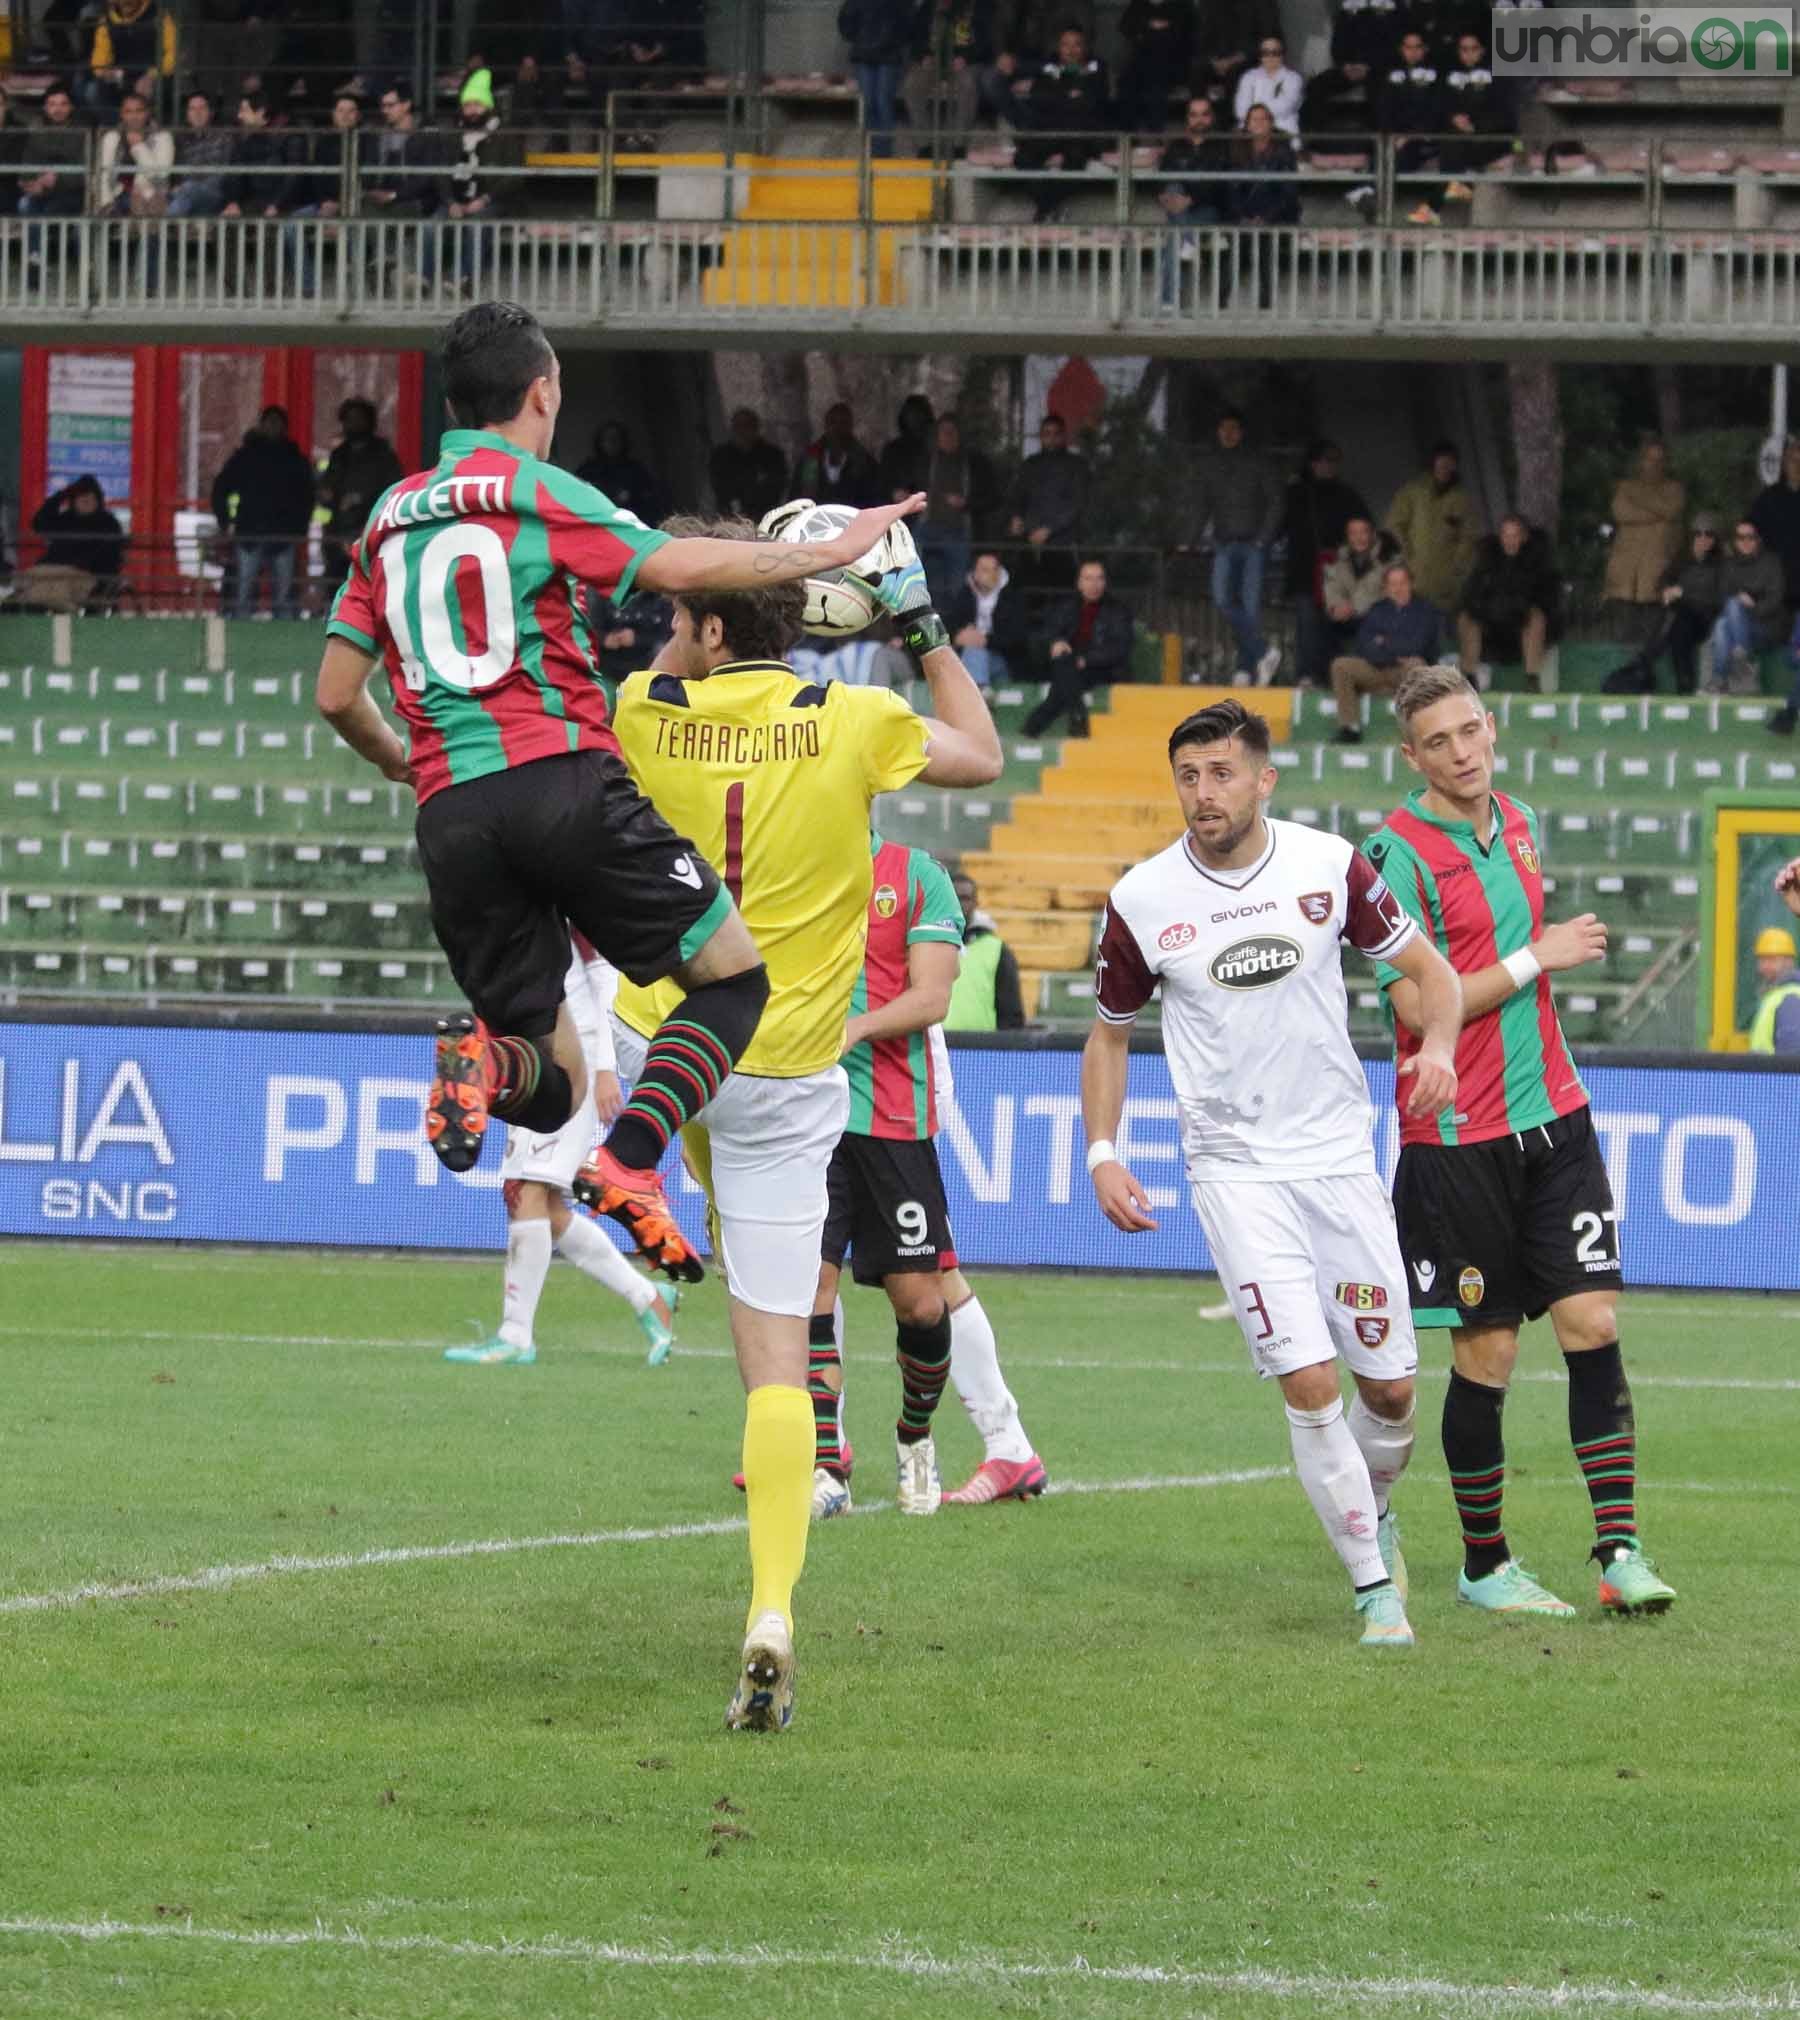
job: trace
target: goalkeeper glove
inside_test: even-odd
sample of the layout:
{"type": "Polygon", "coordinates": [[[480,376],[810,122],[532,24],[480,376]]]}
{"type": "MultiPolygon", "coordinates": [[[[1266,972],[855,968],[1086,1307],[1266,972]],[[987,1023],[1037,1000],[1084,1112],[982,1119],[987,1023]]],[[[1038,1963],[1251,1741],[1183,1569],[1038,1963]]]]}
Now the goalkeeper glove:
{"type": "Polygon", "coordinates": [[[902,642],[916,662],[933,649],[949,644],[948,629],[931,605],[930,592],[913,538],[904,523],[896,520],[884,537],[881,553],[885,565],[879,578],[871,586],[876,600],[895,617],[900,629],[902,642]]]}

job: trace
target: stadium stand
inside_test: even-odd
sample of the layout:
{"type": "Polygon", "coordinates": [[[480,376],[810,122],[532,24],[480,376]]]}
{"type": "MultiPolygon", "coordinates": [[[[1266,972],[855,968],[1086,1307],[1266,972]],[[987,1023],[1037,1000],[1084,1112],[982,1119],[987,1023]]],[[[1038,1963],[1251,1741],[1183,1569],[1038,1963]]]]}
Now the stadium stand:
{"type": "MultiPolygon", "coordinates": [[[[9,999],[122,998],[154,1005],[285,1000],[296,1008],[439,1009],[456,998],[430,930],[411,836],[410,795],[373,777],[312,715],[309,627],[234,627],[230,671],[196,672],[177,649],[184,625],[84,624],[67,670],[5,654],[0,663],[0,988],[9,999]]],[[[1571,1035],[1585,1042],[1639,1039],[1664,989],[1693,957],[1702,848],[1701,795],[1715,786],[1795,791],[1800,762],[1756,738],[1768,700],[1500,694],[1492,698],[1502,728],[1501,781],[1541,809],[1556,912],[1602,909],[1616,925],[1609,961],[1562,995],[1571,1035]]],[[[1171,831],[1163,742],[1171,722],[1216,690],[1138,681],[1097,698],[1090,739],[1038,741],[1021,730],[1039,686],[1004,687],[993,697],[1008,761],[992,790],[972,795],[910,787],[881,804],[882,831],[965,864],[1021,966],[1028,1015],[1055,1026],[1083,1024],[1091,1013],[1091,958],[1097,909],[1115,877],[1171,831]]],[[[1411,784],[1403,760],[1377,723],[1363,747],[1332,747],[1329,698],[1310,690],[1270,689],[1258,696],[1278,731],[1279,812],[1354,836],[1372,830],[1411,784]]],[[[1352,980],[1358,1034],[1380,1035],[1381,1005],[1368,979],[1352,980]]]]}

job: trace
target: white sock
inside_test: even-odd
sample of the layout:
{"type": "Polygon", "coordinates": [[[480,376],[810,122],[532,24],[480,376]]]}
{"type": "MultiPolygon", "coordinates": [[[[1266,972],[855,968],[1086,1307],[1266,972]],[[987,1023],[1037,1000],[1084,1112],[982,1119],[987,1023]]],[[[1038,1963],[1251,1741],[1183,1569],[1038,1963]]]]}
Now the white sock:
{"type": "Polygon", "coordinates": [[[555,1244],[562,1254],[582,1272],[630,1304],[637,1313],[649,1308],[658,1294],[654,1282],[635,1270],[598,1225],[578,1215],[573,1215],[555,1244]]]}
{"type": "Polygon", "coordinates": [[[498,1336],[508,1344],[522,1348],[532,1345],[535,1315],[548,1272],[552,1250],[552,1234],[547,1219],[521,1219],[509,1224],[503,1298],[503,1315],[498,1336]]]}
{"type": "Polygon", "coordinates": [[[837,1411],[838,1436],[840,1453],[846,1449],[847,1429],[845,1418],[845,1391],[847,1387],[847,1369],[845,1359],[845,1307],[840,1293],[834,1300],[833,1315],[833,1336],[838,1359],[840,1382],[837,1411]]]}
{"type": "Polygon", "coordinates": [[[1395,1421],[1381,1418],[1369,1409],[1360,1392],[1353,1397],[1347,1415],[1348,1425],[1369,1470],[1378,1516],[1387,1514],[1391,1491],[1409,1463],[1414,1448],[1415,1412],[1410,1407],[1404,1420],[1395,1421]]]}
{"type": "Polygon", "coordinates": [[[1377,1543],[1374,1493],[1368,1466],[1346,1422],[1340,1397],[1321,1410],[1304,1410],[1286,1406],[1292,1449],[1299,1478],[1332,1545],[1358,1589],[1377,1583],[1387,1576],[1377,1543]]]}
{"type": "Polygon", "coordinates": [[[1032,1457],[1032,1447],[1023,1429],[1016,1401],[1006,1386],[998,1363],[995,1333],[977,1295],[951,1311],[951,1379],[968,1414],[984,1442],[986,1459],[1021,1462],[1032,1457]]]}

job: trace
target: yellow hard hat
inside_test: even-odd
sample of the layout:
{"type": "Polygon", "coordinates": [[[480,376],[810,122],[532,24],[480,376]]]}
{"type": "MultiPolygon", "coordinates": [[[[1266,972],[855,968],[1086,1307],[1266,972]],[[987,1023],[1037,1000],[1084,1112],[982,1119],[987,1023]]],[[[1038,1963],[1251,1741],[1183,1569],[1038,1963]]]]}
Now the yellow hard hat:
{"type": "Polygon", "coordinates": [[[1781,956],[1793,961],[1797,957],[1796,943],[1792,933],[1781,927],[1767,927],[1759,933],[1754,946],[1754,957],[1781,956]]]}

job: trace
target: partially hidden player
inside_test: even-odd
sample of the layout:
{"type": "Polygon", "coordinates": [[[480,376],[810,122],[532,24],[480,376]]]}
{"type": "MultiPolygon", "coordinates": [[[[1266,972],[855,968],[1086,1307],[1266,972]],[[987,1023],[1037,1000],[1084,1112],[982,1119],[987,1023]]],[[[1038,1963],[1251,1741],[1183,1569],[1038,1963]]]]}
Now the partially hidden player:
{"type": "MultiPolygon", "coordinates": [[[[1569,1616],[1575,1609],[1541,1585],[1511,1553],[1503,1525],[1505,1457],[1501,1420],[1524,1321],[1549,1314],[1568,1372],[1568,1432],[1591,1499],[1601,1606],[1624,1614],[1663,1612],[1676,1596],[1639,1545],[1636,1517],[1635,1416],[1619,1340],[1617,1302],[1622,1280],[1615,1203],[1585,1091],[1557,1018],[1550,976],[1605,958],[1608,929],[1593,913],[1545,927],[1540,824],[1531,808],[1493,789],[1496,725],[1477,692],[1457,670],[1429,666],[1405,678],[1395,697],[1403,756],[1424,781],[1364,844],[1369,861],[1463,979],[1463,1025],[1457,1044],[1458,1101],[1443,1112],[1403,1111],[1394,1201],[1416,1325],[1450,1326],[1453,1363],[1441,1434],[1465,1549],[1457,1597],[1486,1612],[1569,1616]]],[[[1391,966],[1380,967],[1402,1072],[1420,1049],[1421,1007],[1413,981],[1391,966]]]]}
{"type": "MultiPolygon", "coordinates": [[[[1003,757],[987,708],[933,610],[910,535],[896,525],[877,592],[929,687],[934,713],[921,718],[893,691],[807,683],[781,658],[797,638],[805,599],[797,584],[758,590],[677,590],[673,633],[652,670],[632,675],[619,689],[618,732],[633,773],[655,804],[715,861],[768,966],[769,1006],[728,1083],[679,976],[650,986],[631,976],[615,1002],[621,1070],[672,1131],[698,1116],[706,1127],[693,1159],[711,1198],[737,1356],[747,1396],[743,1450],[754,1588],[728,1726],[777,1731],[792,1717],[794,1680],[792,1594],[805,1558],[814,1471],[815,1415],[807,1384],[808,1341],[826,1212],[827,1170],[850,1111],[849,1085],[839,1062],[851,998],[860,971],[871,886],[870,811],[873,798],[919,777],[942,786],[978,786],[998,777],[1003,757]],[[661,1087],[645,1092],[643,1061],[664,1045],[688,1081],[678,1103],[661,1087]]],[[[673,531],[758,549],[748,521],[675,520],[673,531]]],[[[917,1381],[942,1385],[945,1368],[920,1364],[917,1381]]]]}
{"type": "Polygon", "coordinates": [[[534,317],[512,303],[480,303],[454,320],[441,345],[445,397],[455,426],[442,437],[437,465],[386,491],[373,510],[331,613],[317,704],[341,737],[387,777],[416,788],[418,844],[437,936],[474,1014],[441,1024],[425,1129],[441,1161],[457,1172],[475,1164],[490,1112],[537,1135],[556,1132],[573,1114],[588,1079],[573,1021],[562,1006],[571,923],[621,972],[643,984],[674,976],[684,992],[680,1043],[653,1034],[635,1090],[597,1154],[598,1202],[669,1275],[693,1279],[701,1266],[673,1220],[654,1170],[672,1134],[717,1088],[754,1034],[770,989],[762,958],[712,866],[639,793],[618,752],[579,595],[582,584],[621,602],[635,589],[766,588],[855,560],[921,498],[866,512],[824,545],[669,538],[548,461],[562,395],[558,360],[534,317]],[[378,662],[387,671],[407,742],[390,729],[365,685],[378,662]]]}
{"type": "Polygon", "coordinates": [[[1341,943],[1389,963],[1417,989],[1424,1039],[1402,1066],[1402,1098],[1412,1113],[1431,1114],[1453,1101],[1460,992],[1455,975],[1348,840],[1266,814],[1277,780],[1266,721],[1229,699],[1195,713],[1172,731],[1168,748],[1184,834],[1113,887],[1106,911],[1096,970],[1097,1016],[1083,1054],[1082,1097],[1090,1173],[1102,1212],[1127,1234],[1155,1230],[1148,1200],[1114,1142],[1125,1107],[1133,1021],[1160,989],[1164,1053],[1180,1110],[1185,1166],[1197,1211],[1254,1364],[1283,1393],[1294,1463],[1303,1489],[1352,1582],[1364,1647],[1411,1647],[1404,1558],[1389,1495],[1413,1451],[1416,1351],[1393,1215],[1373,1159],[1373,1113],[1362,1068],[1350,1043],[1341,943]],[[1340,1390],[1340,1357],[1356,1384],[1348,1414],[1340,1390]]]}
{"type": "Polygon", "coordinates": [[[448,1362],[485,1366],[535,1364],[535,1319],[554,1251],[631,1307],[646,1341],[650,1365],[665,1363],[674,1344],[674,1284],[666,1295],[627,1261],[607,1235],[571,1205],[570,1190],[577,1173],[594,1153],[601,1124],[611,1124],[624,1102],[617,1074],[610,1011],[619,981],[616,973],[577,932],[563,997],[573,1019],[587,1069],[588,1089],[569,1120],[557,1131],[542,1136],[515,1126],[508,1129],[501,1171],[508,1226],[501,1323],[492,1337],[445,1350],[448,1362]]]}

